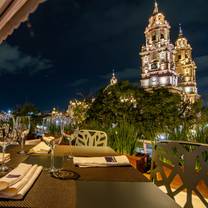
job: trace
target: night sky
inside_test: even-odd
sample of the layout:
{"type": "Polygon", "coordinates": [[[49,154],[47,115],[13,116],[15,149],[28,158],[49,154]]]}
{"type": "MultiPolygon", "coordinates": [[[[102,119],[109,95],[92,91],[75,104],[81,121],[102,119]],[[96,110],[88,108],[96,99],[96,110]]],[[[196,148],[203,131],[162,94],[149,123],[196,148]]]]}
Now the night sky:
{"type": "MultiPolygon", "coordinates": [[[[31,27],[24,23],[0,46],[0,110],[13,109],[15,105],[27,102],[32,102],[41,110],[49,110],[54,106],[62,109],[66,109],[70,99],[87,97],[92,95],[101,87],[107,85],[111,77],[112,71],[114,68],[119,80],[129,80],[134,84],[138,84],[140,73],[139,69],[140,65],[139,53],[141,46],[144,42],[144,30],[153,11],[153,0],[49,0],[40,5],[36,12],[30,16],[31,27]]],[[[208,20],[207,16],[208,0],[158,0],[160,11],[162,11],[171,25],[171,39],[174,44],[178,33],[178,23],[182,24],[184,34],[189,40],[193,49],[193,55],[198,67],[197,75],[198,83],[198,89],[200,94],[206,95],[208,87],[208,20]]]]}

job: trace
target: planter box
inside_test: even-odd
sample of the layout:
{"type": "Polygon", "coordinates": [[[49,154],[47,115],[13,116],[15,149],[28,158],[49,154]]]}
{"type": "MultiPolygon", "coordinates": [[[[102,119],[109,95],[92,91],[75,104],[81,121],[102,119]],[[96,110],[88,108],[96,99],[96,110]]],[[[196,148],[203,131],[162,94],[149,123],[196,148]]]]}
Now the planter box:
{"type": "Polygon", "coordinates": [[[147,163],[148,156],[145,154],[140,154],[142,153],[135,155],[129,155],[127,156],[131,165],[136,169],[143,173],[145,172],[145,168],[147,163]]]}

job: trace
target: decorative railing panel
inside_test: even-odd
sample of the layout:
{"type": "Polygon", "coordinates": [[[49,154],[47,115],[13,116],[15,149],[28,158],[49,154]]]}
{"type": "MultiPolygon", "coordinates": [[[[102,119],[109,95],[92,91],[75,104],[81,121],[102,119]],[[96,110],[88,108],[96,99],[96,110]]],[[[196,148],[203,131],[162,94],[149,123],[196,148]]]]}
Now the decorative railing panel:
{"type": "Polygon", "coordinates": [[[201,201],[205,207],[208,207],[208,204],[205,198],[207,197],[208,191],[208,145],[203,145],[190,143],[170,142],[161,142],[156,145],[153,153],[152,168],[151,175],[153,180],[156,185],[161,186],[165,186],[167,193],[170,197],[175,198],[181,191],[185,191],[186,195],[186,201],[184,207],[189,208],[193,208],[192,199],[193,194],[197,196],[201,201]],[[173,180],[177,181],[177,185],[173,180]]]}

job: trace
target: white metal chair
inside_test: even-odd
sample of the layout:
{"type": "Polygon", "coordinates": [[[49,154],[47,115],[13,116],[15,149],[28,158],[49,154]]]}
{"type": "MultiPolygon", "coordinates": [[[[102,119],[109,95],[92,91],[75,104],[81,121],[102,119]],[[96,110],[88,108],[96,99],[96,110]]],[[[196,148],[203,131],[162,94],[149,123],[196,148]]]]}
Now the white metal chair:
{"type": "Polygon", "coordinates": [[[79,130],[76,135],[76,139],[75,144],[77,146],[107,146],[107,135],[104,131],[90,130],[79,130]]]}
{"type": "Polygon", "coordinates": [[[153,180],[156,185],[160,186],[162,190],[175,200],[181,206],[187,208],[197,208],[208,207],[208,202],[207,198],[208,190],[208,147],[207,145],[191,143],[187,142],[179,142],[168,141],[164,142],[158,142],[153,153],[152,164],[152,168],[151,175],[153,180]],[[179,183],[174,185],[173,181],[178,181],[179,183]]]}

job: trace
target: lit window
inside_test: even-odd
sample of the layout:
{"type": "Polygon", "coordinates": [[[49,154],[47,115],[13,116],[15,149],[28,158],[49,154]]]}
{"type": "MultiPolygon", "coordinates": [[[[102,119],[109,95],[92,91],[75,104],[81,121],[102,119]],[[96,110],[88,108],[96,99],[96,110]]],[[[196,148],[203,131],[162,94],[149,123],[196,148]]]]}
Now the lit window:
{"type": "Polygon", "coordinates": [[[157,63],[153,63],[151,66],[151,68],[152,70],[157,69],[157,63]]]}
{"type": "Polygon", "coordinates": [[[160,58],[163,59],[165,59],[165,52],[161,52],[160,54],[160,58]]]}

